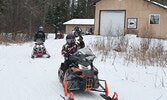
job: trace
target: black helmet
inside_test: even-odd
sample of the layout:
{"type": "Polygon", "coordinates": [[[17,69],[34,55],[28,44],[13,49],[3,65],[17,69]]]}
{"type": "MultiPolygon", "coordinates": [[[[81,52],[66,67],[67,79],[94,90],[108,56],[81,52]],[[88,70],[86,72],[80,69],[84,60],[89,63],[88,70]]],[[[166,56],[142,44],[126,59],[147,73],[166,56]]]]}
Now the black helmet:
{"type": "Polygon", "coordinates": [[[71,34],[69,34],[66,36],[66,40],[69,39],[75,39],[75,35],[71,34]]]}
{"type": "Polygon", "coordinates": [[[75,35],[71,34],[68,34],[66,37],[66,42],[70,45],[75,43],[75,35]]]}

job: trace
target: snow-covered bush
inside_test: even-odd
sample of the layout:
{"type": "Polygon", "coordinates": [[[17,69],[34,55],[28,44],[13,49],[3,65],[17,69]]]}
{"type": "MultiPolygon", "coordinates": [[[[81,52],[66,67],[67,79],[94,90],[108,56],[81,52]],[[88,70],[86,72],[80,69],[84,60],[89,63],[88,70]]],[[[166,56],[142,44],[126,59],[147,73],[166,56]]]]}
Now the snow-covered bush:
{"type": "Polygon", "coordinates": [[[162,40],[151,41],[153,40],[149,39],[143,38],[145,39],[140,39],[140,42],[137,46],[136,44],[132,46],[131,44],[130,48],[131,47],[126,53],[124,59],[125,57],[125,59],[128,63],[131,62],[137,62],[135,63],[139,65],[152,66],[157,66],[166,67],[167,61],[166,57],[167,55],[167,51],[165,49],[163,42],[160,41],[162,40]]]}
{"type": "Polygon", "coordinates": [[[122,60],[124,60],[124,64],[128,65],[130,63],[134,63],[134,62],[138,65],[153,66],[157,66],[166,67],[167,65],[167,57],[166,59],[167,53],[167,49],[166,51],[163,43],[161,40],[148,38],[136,38],[135,41],[131,42],[133,41],[128,40],[128,37],[120,36],[115,37],[109,36],[102,36],[89,44],[92,44],[90,45],[97,54],[97,55],[101,55],[101,60],[104,61],[108,58],[111,58],[115,59],[116,57],[123,58],[122,60]]]}
{"type": "Polygon", "coordinates": [[[32,41],[34,36],[34,34],[29,34],[19,33],[15,34],[9,33],[2,33],[4,34],[0,34],[0,44],[4,43],[2,44],[15,43],[24,43],[30,41],[32,41]]]}

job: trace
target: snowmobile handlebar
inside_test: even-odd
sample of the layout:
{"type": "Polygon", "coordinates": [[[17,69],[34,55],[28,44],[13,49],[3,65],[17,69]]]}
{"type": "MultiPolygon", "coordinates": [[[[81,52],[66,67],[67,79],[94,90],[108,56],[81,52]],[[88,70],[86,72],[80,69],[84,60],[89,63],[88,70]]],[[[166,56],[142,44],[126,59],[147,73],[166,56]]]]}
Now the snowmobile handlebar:
{"type": "Polygon", "coordinates": [[[69,58],[69,60],[73,61],[78,60],[74,55],[70,55],[69,58]]]}
{"type": "Polygon", "coordinates": [[[75,55],[70,55],[69,58],[69,60],[73,61],[80,60],[81,60],[81,58],[75,55]]]}

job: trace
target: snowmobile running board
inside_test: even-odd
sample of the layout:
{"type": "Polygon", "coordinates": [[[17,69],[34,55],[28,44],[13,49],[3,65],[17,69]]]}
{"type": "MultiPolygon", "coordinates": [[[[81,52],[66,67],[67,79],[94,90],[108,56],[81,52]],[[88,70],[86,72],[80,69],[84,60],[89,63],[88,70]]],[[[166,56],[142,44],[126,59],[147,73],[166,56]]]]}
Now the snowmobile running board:
{"type": "MultiPolygon", "coordinates": [[[[108,85],[107,87],[107,82],[105,81],[105,89],[104,90],[106,91],[99,91],[100,92],[105,92],[105,94],[100,94],[101,98],[102,97],[106,100],[118,100],[118,95],[115,91],[114,94],[112,98],[107,94],[109,94],[108,85]]],[[[69,97],[68,98],[67,85],[67,81],[64,81],[64,90],[65,96],[64,98],[61,94],[60,96],[65,100],[74,100],[74,97],[72,92],[71,92],[69,97]]],[[[92,90],[94,91],[98,91],[98,90],[92,90]]],[[[100,85],[103,89],[104,87],[103,87],[100,85]]],[[[102,79],[101,81],[103,81],[102,79]]]]}

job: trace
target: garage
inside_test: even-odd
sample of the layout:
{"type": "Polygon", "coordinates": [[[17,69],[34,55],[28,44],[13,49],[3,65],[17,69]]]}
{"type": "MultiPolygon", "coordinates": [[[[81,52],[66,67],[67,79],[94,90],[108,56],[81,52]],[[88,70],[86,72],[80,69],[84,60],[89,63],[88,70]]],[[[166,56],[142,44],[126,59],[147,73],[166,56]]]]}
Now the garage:
{"type": "Polygon", "coordinates": [[[142,37],[147,38],[145,37],[152,38],[156,38],[167,39],[167,27],[166,29],[167,23],[167,6],[159,3],[154,0],[155,1],[151,0],[95,0],[95,2],[93,3],[95,6],[95,27],[94,34],[99,35],[114,35],[112,34],[118,35],[122,34],[124,35],[129,34],[133,34],[137,36],[138,37],[142,37]]]}
{"type": "Polygon", "coordinates": [[[100,11],[100,35],[114,35],[123,34],[123,30],[125,25],[125,11],[100,11]]]}
{"type": "Polygon", "coordinates": [[[94,27],[94,19],[72,19],[68,21],[63,23],[64,24],[66,28],[65,31],[66,34],[70,34],[75,27],[78,26],[82,29],[82,32],[86,33],[86,30],[87,32],[90,28],[94,27]]]}

